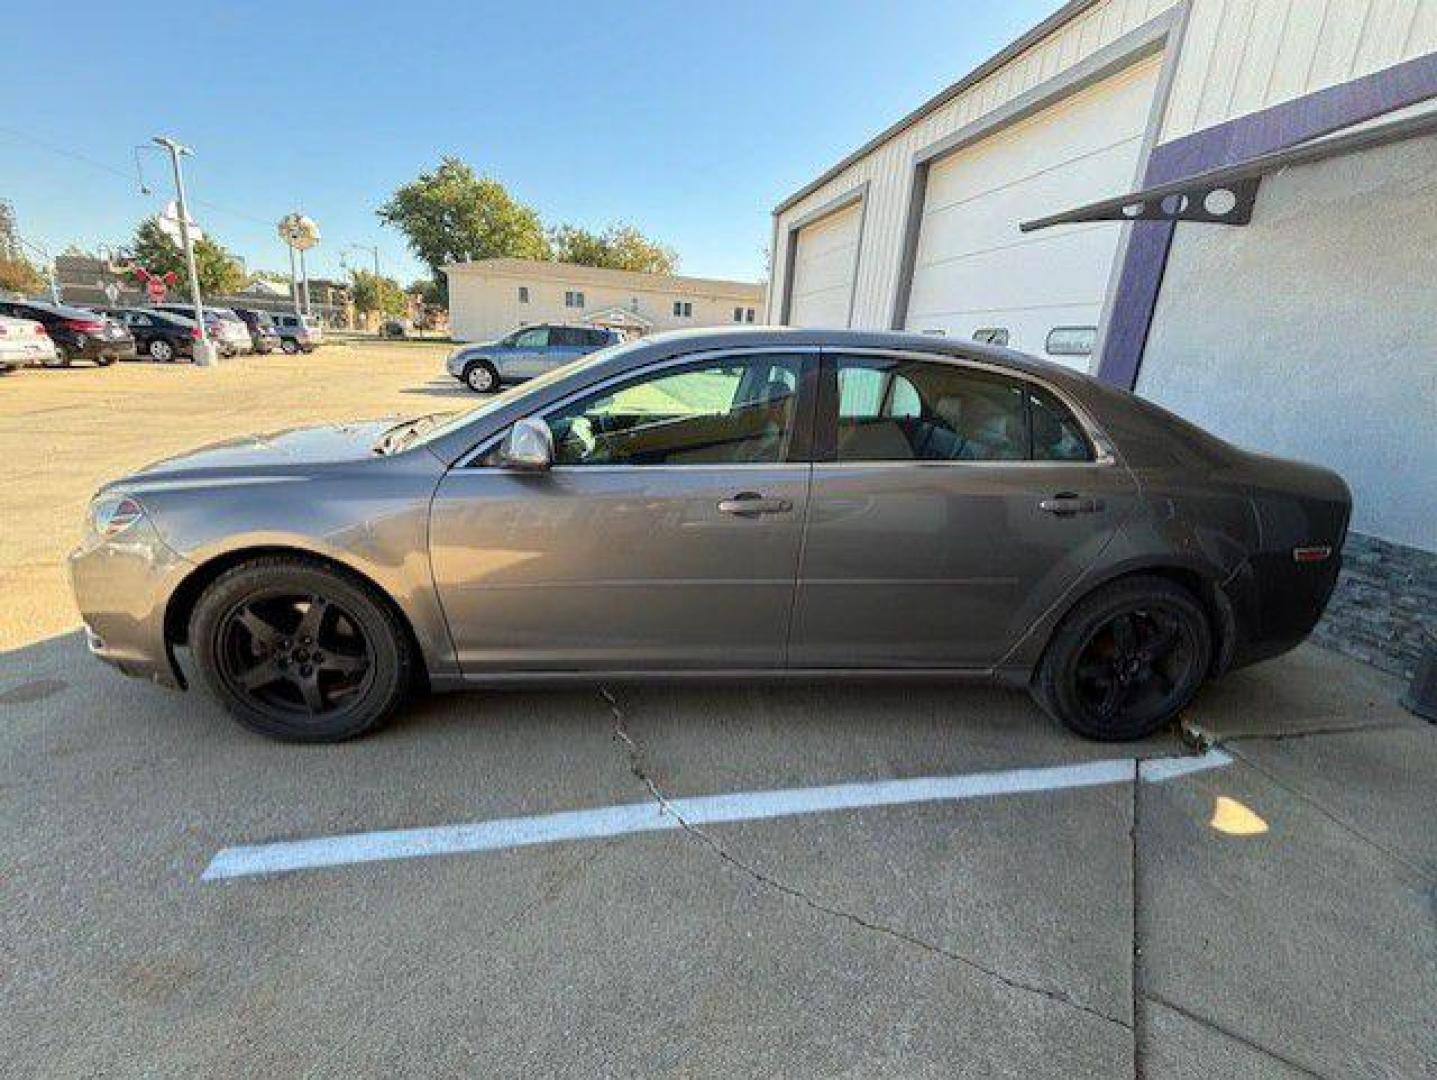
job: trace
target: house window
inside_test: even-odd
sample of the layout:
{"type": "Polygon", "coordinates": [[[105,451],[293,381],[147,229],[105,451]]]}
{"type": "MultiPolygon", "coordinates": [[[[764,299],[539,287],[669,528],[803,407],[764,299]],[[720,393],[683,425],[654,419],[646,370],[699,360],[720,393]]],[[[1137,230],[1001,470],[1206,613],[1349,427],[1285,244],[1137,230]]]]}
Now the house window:
{"type": "Polygon", "coordinates": [[[1007,346],[1009,342],[1009,329],[1001,327],[987,327],[975,330],[972,336],[975,342],[986,343],[1001,346],[1007,346]]]}
{"type": "Polygon", "coordinates": [[[526,304],[530,302],[530,297],[529,288],[526,286],[519,286],[517,291],[518,293],[518,303],[526,304]]]}
{"type": "Polygon", "coordinates": [[[565,306],[569,308],[581,308],[585,306],[585,298],[583,292],[577,291],[566,291],[565,296],[565,306]]]}
{"type": "Polygon", "coordinates": [[[745,310],[745,317],[744,321],[751,324],[755,322],[756,310],[751,307],[745,310]]]}
{"type": "Polygon", "coordinates": [[[743,321],[743,309],[739,307],[733,308],[733,322],[738,323],[743,321]]]}
{"type": "Polygon", "coordinates": [[[673,301],[673,315],[676,317],[692,317],[692,303],[685,301],[673,301]]]}
{"type": "Polygon", "coordinates": [[[1048,334],[1045,345],[1045,350],[1049,355],[1062,356],[1090,356],[1093,351],[1096,338],[1096,326],[1069,326],[1053,328],[1048,334]]]}

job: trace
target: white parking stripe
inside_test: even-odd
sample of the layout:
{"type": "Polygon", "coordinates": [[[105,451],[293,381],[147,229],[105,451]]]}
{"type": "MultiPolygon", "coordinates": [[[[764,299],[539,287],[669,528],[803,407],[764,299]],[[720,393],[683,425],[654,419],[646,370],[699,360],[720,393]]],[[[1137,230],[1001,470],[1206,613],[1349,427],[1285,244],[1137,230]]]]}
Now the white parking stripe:
{"type": "Polygon", "coordinates": [[[1139,762],[1133,758],[1110,759],[1075,765],[1009,770],[972,774],[670,799],[671,815],[654,801],[465,824],[373,832],[226,848],[216,854],[201,877],[210,880],[427,856],[488,851],[571,840],[603,838],[679,828],[678,816],[693,826],[760,820],[806,814],[1098,786],[1132,781],[1136,774],[1153,783],[1229,764],[1232,758],[1218,750],[1199,756],[1139,762]]]}

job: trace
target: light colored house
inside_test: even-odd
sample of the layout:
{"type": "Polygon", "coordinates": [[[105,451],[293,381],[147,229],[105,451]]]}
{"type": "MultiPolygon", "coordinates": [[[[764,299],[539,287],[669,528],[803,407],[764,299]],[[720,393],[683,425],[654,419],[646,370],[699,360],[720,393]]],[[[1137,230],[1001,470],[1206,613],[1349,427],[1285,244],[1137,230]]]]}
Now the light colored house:
{"type": "Polygon", "coordinates": [[[766,322],[765,286],[755,283],[638,273],[544,261],[498,258],[450,265],[444,268],[449,284],[450,318],[453,336],[460,341],[492,340],[522,325],[538,323],[580,323],[617,329],[632,337],[660,330],[766,322]]]}
{"type": "Polygon", "coordinates": [[[1079,368],[1159,402],[1240,445],[1325,464],[1343,473],[1355,495],[1345,574],[1324,632],[1329,640],[1384,666],[1412,670],[1437,593],[1437,319],[1437,0],[1071,0],[1036,27],[787,198],[775,209],[770,307],[776,323],[901,329],[1002,343],[1079,368]]]}

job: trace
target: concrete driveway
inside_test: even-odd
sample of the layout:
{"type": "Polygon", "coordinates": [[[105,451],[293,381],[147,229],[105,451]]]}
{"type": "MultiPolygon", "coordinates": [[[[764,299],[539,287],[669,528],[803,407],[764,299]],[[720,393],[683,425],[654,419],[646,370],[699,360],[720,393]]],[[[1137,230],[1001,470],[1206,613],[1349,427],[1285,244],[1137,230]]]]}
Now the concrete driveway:
{"type": "Polygon", "coordinates": [[[945,686],[659,687],[508,693],[428,699],[378,736],[340,747],[299,748],[266,742],[233,726],[205,696],[167,693],[102,670],[68,634],[0,656],[4,942],[0,1054],[16,1075],[371,1075],[394,1072],[510,1076],[1420,1076],[1434,1067],[1437,745],[1433,730],[1390,704],[1398,687],[1368,669],[1316,648],[1232,677],[1205,694],[1190,718],[1232,761],[1164,779],[1192,751],[1173,735],[1119,748],[1079,741],[1056,729],[1017,693],[945,686]],[[217,852],[240,845],[458,824],[736,792],[767,792],[917,777],[957,777],[1119,762],[1122,780],[1006,793],[203,881],[217,852]],[[1150,759],[1132,783],[1133,757],[1150,759]]]}
{"type": "Polygon", "coordinates": [[[1172,734],[1127,747],[1085,743],[1057,729],[1017,693],[945,686],[630,687],[431,698],[378,735],[343,747],[284,747],[242,732],[203,694],[177,695],[119,677],[85,656],[60,567],[92,489],[109,476],[198,442],[301,422],[460,407],[475,399],[438,372],[442,348],[367,345],[231,362],[212,372],[144,364],[9,376],[0,392],[0,589],[0,1073],[19,1076],[472,1075],[478,1076],[1075,1077],[1425,1076],[1437,1069],[1431,1002],[1437,999],[1437,730],[1398,709],[1395,682],[1316,647],[1232,677],[1206,691],[1187,719],[1206,755],[1172,734]],[[304,871],[253,873],[265,860],[301,849],[315,857],[304,871]],[[355,850],[396,856],[367,863],[339,857],[355,850]]]}

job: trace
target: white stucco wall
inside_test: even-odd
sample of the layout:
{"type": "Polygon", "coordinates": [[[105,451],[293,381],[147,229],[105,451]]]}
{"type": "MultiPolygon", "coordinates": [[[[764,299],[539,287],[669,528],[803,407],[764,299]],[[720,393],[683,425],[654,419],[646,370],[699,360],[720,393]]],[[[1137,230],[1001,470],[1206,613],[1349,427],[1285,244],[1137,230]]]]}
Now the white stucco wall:
{"type": "Polygon", "coordinates": [[[1264,180],[1251,225],[1237,228],[1184,224],[1177,229],[1139,378],[1138,392],[1242,446],[1329,465],[1344,476],[1355,494],[1354,530],[1437,553],[1437,136],[1294,169],[1264,180]]]}

